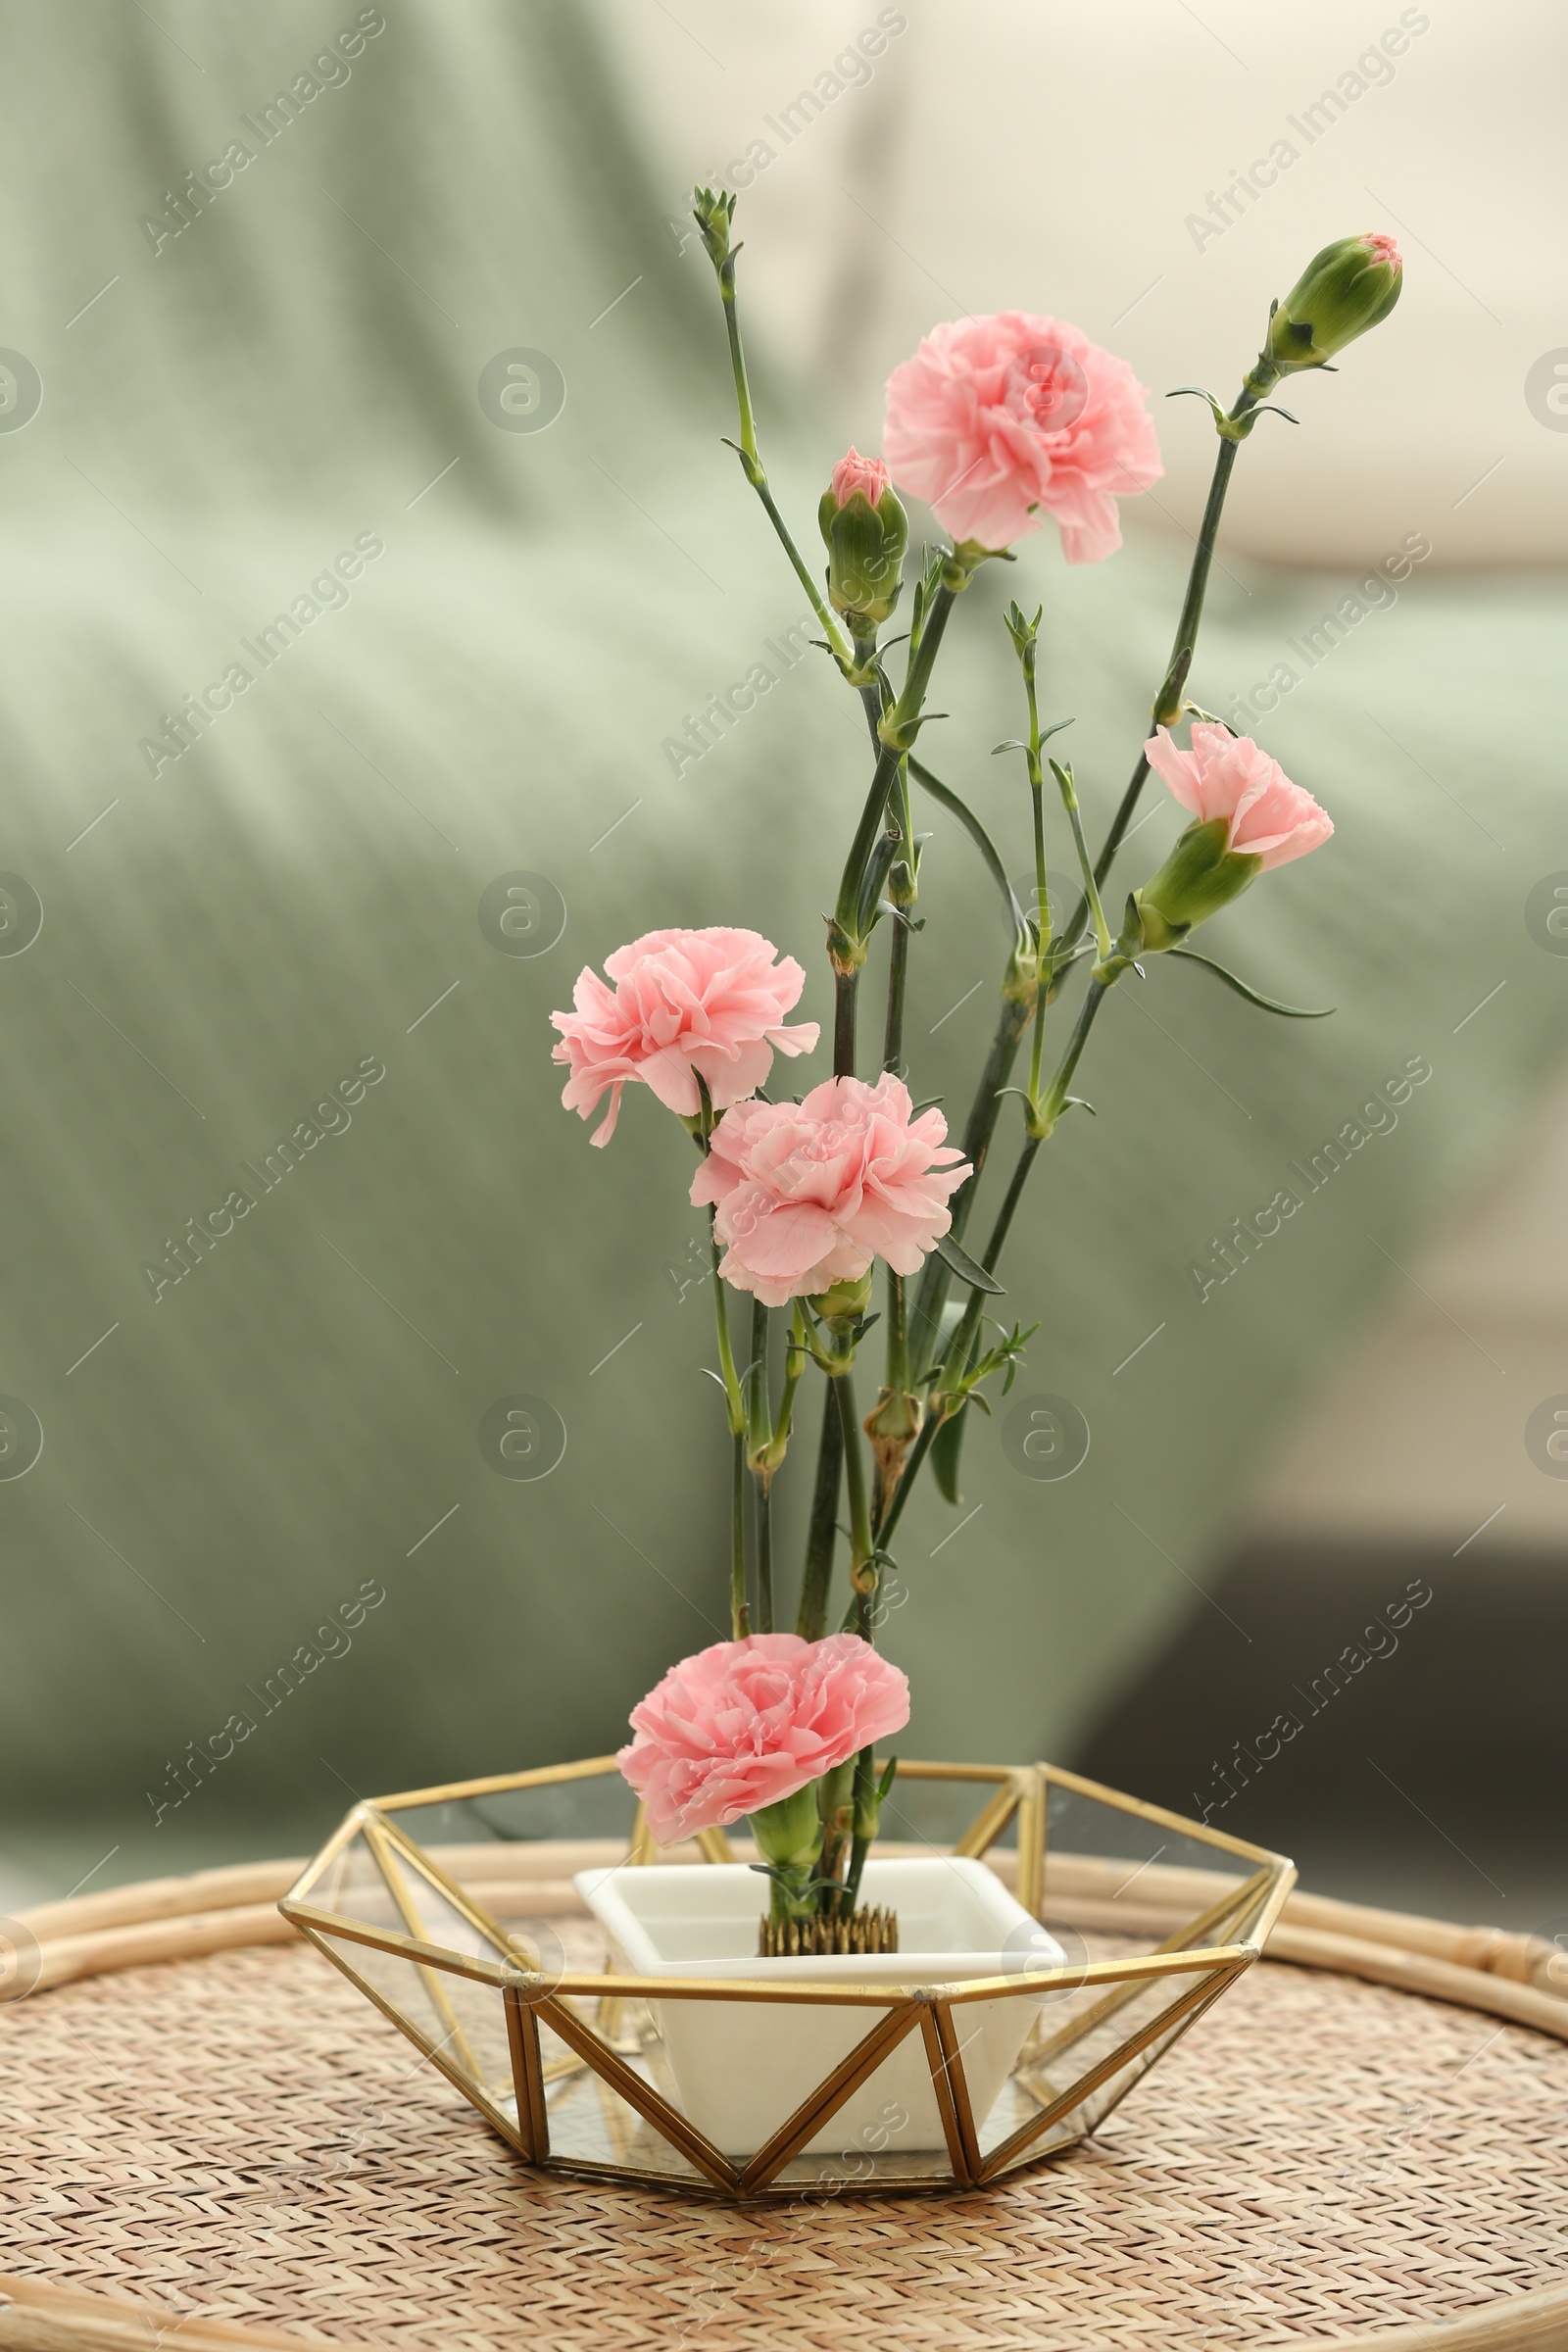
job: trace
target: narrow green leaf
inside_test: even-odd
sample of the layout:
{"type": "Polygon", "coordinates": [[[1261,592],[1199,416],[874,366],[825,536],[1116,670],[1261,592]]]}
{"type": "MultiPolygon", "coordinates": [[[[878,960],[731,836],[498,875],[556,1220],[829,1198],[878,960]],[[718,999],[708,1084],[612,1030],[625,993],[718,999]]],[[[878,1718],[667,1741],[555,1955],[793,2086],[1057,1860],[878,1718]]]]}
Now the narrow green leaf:
{"type": "Polygon", "coordinates": [[[956,1507],[962,1500],[959,1474],[963,1428],[966,1417],[966,1408],[961,1408],[943,1424],[932,1444],[930,1457],[932,1473],[939,1491],[946,1501],[956,1507]]]}
{"type": "Polygon", "coordinates": [[[1215,960],[1186,947],[1176,947],[1165,952],[1173,959],[1190,960],[1206,968],[1243,999],[1261,1009],[1283,1017],[1313,1019],[1328,1017],[1338,1008],[1298,1008],[1273,1000],[1256,991],[1215,960]]]}
{"type": "Polygon", "coordinates": [[[911,756],[908,768],[924,790],[955,816],[970,836],[1003,896],[1016,937],[1023,940],[1028,938],[1028,926],[1002,859],[984,825],[958,795],[942,783],[924,763],[911,756]]]}
{"type": "Polygon", "coordinates": [[[989,1295],[1005,1296],[1004,1286],[966,1252],[949,1233],[935,1243],[935,1251],[955,1274],[973,1289],[989,1295]]]}

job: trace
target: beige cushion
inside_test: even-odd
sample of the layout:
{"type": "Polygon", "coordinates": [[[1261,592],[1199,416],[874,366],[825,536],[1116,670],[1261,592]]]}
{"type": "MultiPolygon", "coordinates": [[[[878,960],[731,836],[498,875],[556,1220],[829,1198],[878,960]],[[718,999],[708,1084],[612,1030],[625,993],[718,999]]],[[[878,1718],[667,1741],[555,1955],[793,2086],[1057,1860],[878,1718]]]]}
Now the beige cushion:
{"type": "MultiPolygon", "coordinates": [[[[879,24],[874,2],[684,0],[677,17],[643,0],[606,0],[608,21],[642,91],[642,116],[677,210],[684,181],[741,164],[748,295],[757,318],[807,372],[839,388],[857,439],[876,445],[884,374],[936,319],[1010,306],[1061,313],[1128,357],[1154,392],[1200,380],[1229,400],[1265,325],[1268,305],[1330,237],[1377,226],[1401,238],[1408,279],[1396,318],[1346,358],[1340,377],[1299,380],[1284,397],[1303,428],[1266,420],[1241,471],[1226,522],[1233,544],[1265,555],[1335,565],[1374,562],[1419,529],[1442,564],[1560,560],[1568,521],[1568,388],[1554,428],[1543,381],[1527,406],[1528,372],[1568,341],[1562,299],[1562,191],[1546,165],[1559,146],[1567,15],[1548,0],[1518,0],[1504,20],[1479,0],[1435,0],[1431,8],[1331,0],[1310,10],[1264,10],[1232,0],[1122,0],[1091,11],[1006,0],[882,9],[883,24],[906,23],[873,61],[856,55],[856,36],[879,24]],[[1208,204],[1261,158],[1258,192],[1236,196],[1230,223],[1215,226],[1208,204]]],[[[1195,521],[1212,447],[1200,404],[1157,402],[1168,477],[1143,511],[1166,530],[1195,521]]]]}

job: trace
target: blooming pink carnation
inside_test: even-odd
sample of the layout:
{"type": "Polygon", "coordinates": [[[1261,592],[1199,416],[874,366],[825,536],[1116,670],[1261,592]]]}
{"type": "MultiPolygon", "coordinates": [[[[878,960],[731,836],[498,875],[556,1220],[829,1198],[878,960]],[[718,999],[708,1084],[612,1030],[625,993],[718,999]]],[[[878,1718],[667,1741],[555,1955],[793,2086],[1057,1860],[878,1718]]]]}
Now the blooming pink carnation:
{"type": "Polygon", "coordinates": [[[1144,748],[1150,763],[1181,805],[1201,821],[1224,816],[1230,823],[1228,849],[1261,858],[1263,871],[1290,862],[1323,844],[1334,832],[1333,822],[1309,793],[1291,782],[1277,762],[1248,737],[1234,737],[1222,725],[1194,721],[1189,751],[1181,750],[1163,725],[1144,748]]]}
{"type": "Polygon", "coordinates": [[[1122,543],[1115,496],[1143,492],[1164,471],[1144,390],[1128,364],[1099,347],[1068,322],[1015,311],[937,325],[887,383],[884,450],[896,483],[926,501],[956,542],[968,539],[997,552],[1037,528],[1048,512],[1059,522],[1064,555],[1072,564],[1102,561],[1122,543]]]}
{"type": "Polygon", "coordinates": [[[934,1108],[912,1117],[911,1098],[901,1080],[886,1074],[873,1086],[848,1076],[825,1081],[797,1103],[743,1102],[728,1111],[712,1132],[710,1152],[690,1188],[693,1204],[715,1203],[715,1236],[727,1250],[719,1269],[724,1279],[771,1307],[861,1277],[877,1254],[901,1274],[912,1274],[951,1224],[948,1198],[971,1171],[958,1151],[945,1145],[946,1119],[934,1108]]]}
{"type": "Polygon", "coordinates": [[[841,510],[857,490],[861,492],[872,509],[876,507],[891,478],[887,465],[879,458],[862,457],[853,446],[834,466],[830,478],[831,490],[836,504],[841,510]]]}
{"type": "Polygon", "coordinates": [[[550,1016],[562,1035],[552,1058],[571,1066],[562,1102],[587,1119],[609,1089],[611,1110],[591,1140],[604,1147],[614,1130],[624,1082],[645,1082],[667,1107],[690,1118],[700,1113],[699,1072],[720,1110],[753,1094],[768,1077],[774,1049],[796,1055],[815,1048],[818,1024],[783,1025],[783,1016],[798,1001],[806,978],[801,966],[753,930],[714,928],[651,932],[606,958],[611,988],[586,966],[574,984],[574,1011],[550,1016]]]}
{"type": "Polygon", "coordinates": [[[907,1679],[859,1637],[842,1633],[813,1643],[789,1633],[718,1642],[674,1666],[629,1717],[636,1739],[616,1755],[620,1771],[644,1803],[651,1832],[662,1846],[711,1827],[722,1827],[791,1795],[868,1745],[902,1730],[910,1715],[907,1679]]]}

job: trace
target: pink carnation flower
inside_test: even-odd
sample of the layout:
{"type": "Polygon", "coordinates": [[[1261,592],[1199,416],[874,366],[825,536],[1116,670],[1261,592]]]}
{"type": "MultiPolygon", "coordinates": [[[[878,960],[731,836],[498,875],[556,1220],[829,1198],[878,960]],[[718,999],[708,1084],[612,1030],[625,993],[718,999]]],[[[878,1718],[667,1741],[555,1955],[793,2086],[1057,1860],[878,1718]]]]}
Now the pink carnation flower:
{"type": "Polygon", "coordinates": [[[615,1758],[624,1777],[644,1802],[653,1837],[666,1846],[710,1827],[722,1827],[791,1795],[871,1744],[903,1729],[910,1714],[907,1678],[856,1635],[840,1634],[814,1643],[788,1633],[718,1642],[674,1666],[629,1717],[636,1738],[615,1758]]]}
{"type": "Polygon", "coordinates": [[[629,1080],[644,1082],[668,1108],[691,1118],[702,1108],[696,1075],[700,1072],[714,1105],[722,1110],[751,1095],[768,1078],[774,1049],[789,1054],[807,1054],[817,1044],[818,1024],[783,1025],[783,1015],[796,1004],[804,985],[804,969],[753,930],[716,928],[650,932],[606,958],[610,987],[588,966],[580,973],[573,992],[574,1011],[550,1016],[562,1035],[552,1059],[571,1066],[563,1103],[588,1119],[607,1090],[612,1094],[609,1114],[590,1140],[599,1147],[608,1144],[616,1123],[622,1087],[629,1080]]]}
{"type": "Polygon", "coordinates": [[[887,465],[879,458],[861,456],[852,445],[846,456],[837,462],[830,476],[830,486],[836,504],[841,510],[858,490],[874,510],[891,479],[887,465]]]}
{"type": "Polygon", "coordinates": [[[1249,737],[1234,737],[1222,725],[1194,721],[1190,749],[1183,752],[1163,726],[1144,748],[1152,767],[1167,785],[1179,803],[1201,821],[1221,817],[1229,819],[1229,850],[1261,858],[1263,871],[1285,864],[1317,848],[1335,832],[1332,821],[1310,794],[1288,779],[1280,765],[1249,737]]]}
{"type": "Polygon", "coordinates": [[[929,503],[954,541],[971,540],[998,552],[1040,526],[1046,513],[1058,520],[1065,557],[1073,564],[1102,561],[1121,545],[1116,496],[1143,492],[1164,471],[1145,393],[1130,366],[1098,346],[1068,322],[1016,311],[937,325],[887,383],[884,450],[896,483],[929,503]]]}
{"type": "Polygon", "coordinates": [[[715,1238],[727,1249],[719,1271],[727,1282],[772,1307],[860,1278],[879,1255],[901,1274],[912,1274],[951,1225],[948,1198],[970,1172],[959,1152],[945,1145],[946,1121],[936,1108],[911,1117],[911,1098],[901,1080],[886,1074],[873,1086],[845,1076],[814,1087],[801,1103],[740,1102],[718,1122],[689,1195],[694,1204],[715,1204],[715,1238]]]}

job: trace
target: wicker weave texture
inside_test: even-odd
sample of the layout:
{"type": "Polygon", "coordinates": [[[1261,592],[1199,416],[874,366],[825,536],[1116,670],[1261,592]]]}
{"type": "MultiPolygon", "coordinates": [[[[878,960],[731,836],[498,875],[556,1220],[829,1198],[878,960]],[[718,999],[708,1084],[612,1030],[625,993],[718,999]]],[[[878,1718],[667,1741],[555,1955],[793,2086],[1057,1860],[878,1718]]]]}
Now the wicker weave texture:
{"type": "Polygon", "coordinates": [[[899,2352],[1222,2352],[1225,2347],[1322,2345],[1377,2328],[1449,2324],[1568,2277],[1568,2046],[1529,2030],[1372,1984],[1264,1962],[1091,2141],[1050,2168],[984,2195],[739,2209],[530,2175],[375,2012],[305,1948],[280,1945],[92,1978],[0,2011],[0,2267],[24,2278],[135,2298],[175,2320],[196,2315],[336,2341],[481,2352],[526,2340],[531,2352],[807,2352],[858,2342],[899,2352]]]}

